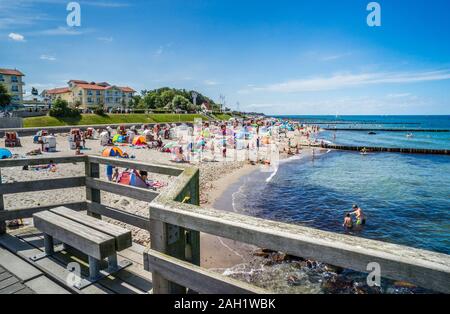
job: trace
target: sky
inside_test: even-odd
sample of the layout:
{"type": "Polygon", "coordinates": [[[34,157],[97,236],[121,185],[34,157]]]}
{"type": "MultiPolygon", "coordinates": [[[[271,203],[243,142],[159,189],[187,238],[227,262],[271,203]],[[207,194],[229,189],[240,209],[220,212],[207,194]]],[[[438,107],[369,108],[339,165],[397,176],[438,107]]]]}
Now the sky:
{"type": "Polygon", "coordinates": [[[223,94],[228,108],[272,114],[337,114],[341,115],[352,114],[450,114],[450,0],[391,0],[377,1],[381,8],[381,27],[369,27],[367,21],[369,0],[294,0],[290,1],[246,0],[114,0],[78,1],[81,8],[81,26],[67,26],[67,4],[71,1],[53,0],[0,0],[0,67],[18,69],[25,73],[25,87],[28,94],[33,86],[40,90],[65,86],[70,79],[93,81],[105,81],[121,86],[128,85],[138,91],[166,86],[197,90],[218,102],[223,94]]]}

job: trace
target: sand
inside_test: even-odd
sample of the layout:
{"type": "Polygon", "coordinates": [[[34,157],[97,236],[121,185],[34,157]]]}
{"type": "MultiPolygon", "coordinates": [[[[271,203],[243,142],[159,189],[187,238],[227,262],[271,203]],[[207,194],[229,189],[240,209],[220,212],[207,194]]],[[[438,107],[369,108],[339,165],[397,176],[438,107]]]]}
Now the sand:
{"type": "MultiPolygon", "coordinates": [[[[225,191],[242,177],[259,168],[246,162],[222,161],[216,162],[204,162],[192,164],[200,168],[200,174],[201,206],[211,207],[217,199],[225,191]]],[[[227,268],[245,262],[255,248],[249,245],[245,245],[234,241],[209,235],[201,234],[201,265],[207,268],[227,268]]],[[[4,200],[6,209],[16,209],[72,202],[85,201],[85,187],[50,191],[45,191],[5,195],[4,200]]],[[[57,165],[56,173],[45,170],[24,170],[20,168],[10,168],[2,169],[2,182],[6,183],[67,177],[83,176],[85,170],[82,164],[57,165]]],[[[109,193],[102,192],[102,203],[137,215],[149,217],[148,203],[109,193]]],[[[138,149],[130,147],[120,147],[131,156],[135,155],[135,160],[150,163],[157,163],[174,165],[170,160],[170,154],[164,153],[151,149],[138,149]]],[[[57,134],[57,153],[42,153],[42,157],[72,156],[76,153],[69,148],[68,134],[57,134]]],[[[120,225],[132,231],[133,241],[144,246],[149,245],[149,235],[147,231],[119,222],[104,217],[104,219],[120,225]]],[[[41,147],[37,144],[33,144],[33,136],[21,137],[22,147],[10,149],[12,153],[24,157],[27,152],[41,147]]],[[[81,152],[90,155],[100,155],[104,148],[100,144],[100,140],[87,140],[86,145],[88,149],[81,152]]],[[[162,193],[174,179],[168,176],[149,174],[150,179],[166,183],[166,186],[157,191],[162,193]]],[[[106,180],[106,173],[105,166],[100,167],[101,178],[106,180]]],[[[230,149],[228,153],[231,157],[234,151],[230,149]]],[[[26,223],[31,224],[32,220],[26,220],[26,223]]],[[[281,158],[286,158],[286,154],[282,154],[281,158]]]]}

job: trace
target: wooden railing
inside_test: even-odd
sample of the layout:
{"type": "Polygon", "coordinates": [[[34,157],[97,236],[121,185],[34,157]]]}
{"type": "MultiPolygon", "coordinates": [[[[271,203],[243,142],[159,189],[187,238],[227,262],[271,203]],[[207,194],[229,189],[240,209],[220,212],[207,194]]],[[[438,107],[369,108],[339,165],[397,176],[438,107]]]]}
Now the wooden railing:
{"type": "Polygon", "coordinates": [[[105,216],[148,231],[150,235],[151,245],[144,253],[144,265],[147,270],[152,272],[153,293],[187,293],[187,288],[200,293],[263,293],[267,291],[258,288],[212,272],[200,267],[200,232],[211,234],[293,255],[316,260],[357,271],[367,272],[368,263],[378,262],[383,277],[410,282],[419,286],[446,293],[450,292],[450,255],[443,254],[377,241],[360,238],[356,242],[355,237],[241,215],[234,213],[199,207],[199,170],[193,167],[176,167],[141,163],[132,161],[91,156],[43,158],[21,160],[0,160],[0,173],[2,168],[44,164],[52,161],[59,164],[66,163],[85,163],[86,174],[84,177],[28,182],[6,183],[0,185],[0,234],[5,232],[5,220],[31,217],[36,212],[59,206],[65,206],[78,210],[87,210],[88,214],[98,217],[105,216]],[[77,187],[86,185],[86,202],[66,204],[58,204],[27,209],[5,209],[3,203],[3,194],[77,187]],[[105,164],[162,174],[174,177],[165,193],[159,194],[150,190],[108,182],[100,180],[100,164],[105,164]],[[137,215],[101,204],[101,190],[148,202],[150,218],[137,215]]]}

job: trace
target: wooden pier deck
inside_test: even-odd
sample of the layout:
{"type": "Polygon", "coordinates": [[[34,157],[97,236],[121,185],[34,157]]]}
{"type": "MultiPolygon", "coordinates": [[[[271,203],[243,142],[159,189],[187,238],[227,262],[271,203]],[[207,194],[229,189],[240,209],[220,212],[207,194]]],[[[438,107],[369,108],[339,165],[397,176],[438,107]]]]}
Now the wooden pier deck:
{"type": "MultiPolygon", "coordinates": [[[[143,261],[144,247],[134,244],[131,248],[118,253],[118,261],[126,260],[131,261],[132,265],[123,270],[81,290],[68,286],[66,282],[69,274],[68,266],[72,261],[81,265],[81,274],[88,275],[87,257],[76,251],[62,251],[51,257],[43,259],[35,263],[30,263],[29,258],[44,251],[43,234],[32,226],[12,231],[0,236],[0,267],[6,271],[0,275],[0,279],[10,280],[5,284],[12,283],[4,289],[0,289],[0,294],[9,293],[16,289],[16,293],[59,294],[63,293],[84,294],[148,294],[152,292],[151,273],[144,270],[143,261]]],[[[0,280],[0,288],[2,287],[2,280],[0,280]]]]}

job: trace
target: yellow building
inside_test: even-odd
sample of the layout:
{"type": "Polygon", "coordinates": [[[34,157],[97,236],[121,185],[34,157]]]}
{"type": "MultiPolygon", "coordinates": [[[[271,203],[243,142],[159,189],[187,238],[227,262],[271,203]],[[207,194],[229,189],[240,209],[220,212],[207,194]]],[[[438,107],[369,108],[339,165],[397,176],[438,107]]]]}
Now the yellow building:
{"type": "Polygon", "coordinates": [[[12,96],[11,105],[15,107],[19,107],[23,105],[23,90],[24,82],[22,81],[23,73],[15,69],[4,69],[0,68],[0,84],[4,85],[11,96],[12,96]]]}
{"type": "Polygon", "coordinates": [[[97,83],[78,80],[72,80],[68,82],[68,87],[58,88],[44,91],[44,96],[53,101],[59,98],[67,101],[69,105],[81,109],[91,109],[103,105],[105,109],[123,109],[129,105],[135,92],[136,91],[129,87],[123,87],[111,85],[106,82],[97,83]]]}

